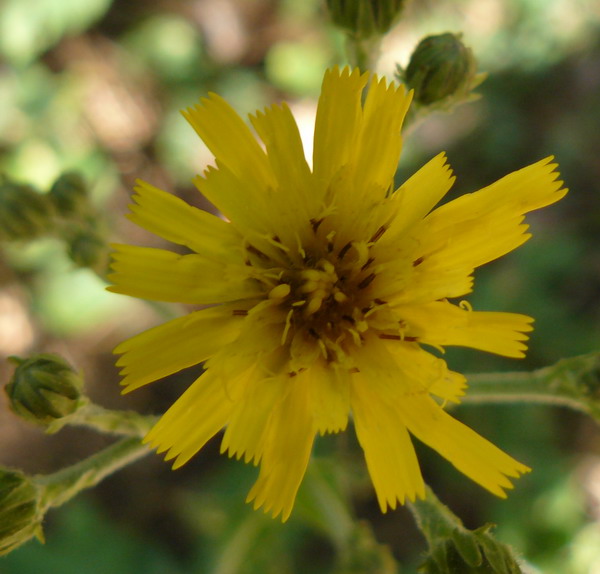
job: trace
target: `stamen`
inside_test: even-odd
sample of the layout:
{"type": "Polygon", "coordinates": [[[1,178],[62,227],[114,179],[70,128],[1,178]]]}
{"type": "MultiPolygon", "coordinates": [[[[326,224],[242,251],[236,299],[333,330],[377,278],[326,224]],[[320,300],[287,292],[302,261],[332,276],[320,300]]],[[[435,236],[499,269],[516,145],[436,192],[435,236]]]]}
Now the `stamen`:
{"type": "Polygon", "coordinates": [[[284,299],[290,294],[291,290],[290,284],[282,283],[271,289],[268,295],[269,299],[284,299]]]}
{"type": "Polygon", "coordinates": [[[291,321],[294,311],[293,309],[290,309],[286,317],[286,320],[284,330],[282,334],[281,345],[285,345],[289,331],[291,327],[291,321]]]}

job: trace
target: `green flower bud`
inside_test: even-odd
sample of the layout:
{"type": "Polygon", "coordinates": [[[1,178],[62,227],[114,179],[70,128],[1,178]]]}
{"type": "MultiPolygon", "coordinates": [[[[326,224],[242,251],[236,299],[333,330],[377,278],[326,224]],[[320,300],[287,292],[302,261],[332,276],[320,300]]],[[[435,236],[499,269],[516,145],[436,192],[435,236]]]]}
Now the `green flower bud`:
{"type": "Polygon", "coordinates": [[[426,559],[420,566],[418,571],[422,574],[453,574],[459,572],[463,574],[522,574],[521,568],[509,548],[505,545],[494,539],[490,533],[491,525],[487,525],[472,531],[461,528],[455,528],[450,538],[440,538],[433,548],[431,548],[426,559]]]}
{"type": "Polygon", "coordinates": [[[52,220],[52,206],[45,196],[35,191],[32,186],[17,184],[5,178],[0,175],[0,239],[7,240],[22,240],[33,239],[51,231],[53,227],[52,220]]]}
{"type": "Polygon", "coordinates": [[[449,33],[426,37],[418,45],[411,57],[405,72],[399,71],[399,78],[410,88],[414,90],[414,102],[423,105],[428,105],[440,103],[452,104],[469,98],[469,92],[483,81],[485,75],[476,73],[477,63],[471,49],[464,45],[459,36],[449,33]]]}
{"type": "Polygon", "coordinates": [[[69,234],[68,241],[68,254],[71,260],[79,267],[92,269],[102,276],[106,274],[109,264],[109,251],[108,246],[105,240],[98,231],[91,229],[79,229],[69,234]]]}
{"type": "Polygon", "coordinates": [[[10,382],[6,385],[5,389],[10,401],[10,406],[13,412],[24,419],[39,425],[46,426],[74,412],[83,404],[84,400],[81,393],[83,383],[82,379],[66,361],[58,355],[50,354],[38,354],[28,359],[10,358],[17,366],[10,382]]]}
{"type": "Polygon", "coordinates": [[[6,554],[29,540],[34,536],[43,541],[43,537],[41,525],[43,517],[43,512],[40,502],[40,492],[38,488],[26,475],[19,471],[0,468],[0,555],[6,554]]]}
{"type": "Polygon", "coordinates": [[[381,36],[388,32],[399,16],[407,0],[327,0],[327,4],[333,23],[356,37],[364,39],[374,36],[381,36]]]}
{"type": "Polygon", "coordinates": [[[59,213],[64,216],[69,216],[88,213],[88,195],[86,183],[80,173],[68,172],[63,174],[55,181],[50,190],[48,196],[53,203],[59,213]]]}

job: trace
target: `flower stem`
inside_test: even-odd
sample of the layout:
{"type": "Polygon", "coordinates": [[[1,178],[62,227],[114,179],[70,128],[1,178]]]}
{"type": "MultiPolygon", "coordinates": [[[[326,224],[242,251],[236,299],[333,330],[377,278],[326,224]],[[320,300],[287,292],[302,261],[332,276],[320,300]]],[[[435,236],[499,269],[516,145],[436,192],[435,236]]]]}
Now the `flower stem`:
{"type": "Polygon", "coordinates": [[[82,490],[93,487],[106,477],[152,451],[137,438],[123,438],[112,445],[80,462],[49,475],[43,475],[32,477],[33,482],[39,487],[41,492],[40,503],[40,508],[43,512],[52,507],[60,506],[72,498],[82,490]]]}
{"type": "Polygon", "coordinates": [[[375,36],[368,38],[361,38],[354,34],[349,34],[347,37],[346,47],[347,57],[351,66],[359,68],[361,72],[374,71],[380,52],[381,36],[375,36]]]}
{"type": "Polygon", "coordinates": [[[100,432],[105,433],[142,438],[146,435],[158,419],[158,417],[142,415],[134,411],[110,410],[92,403],[88,403],[83,405],[73,413],[56,421],[49,429],[49,432],[53,433],[57,431],[65,425],[86,426],[94,429],[100,432]]]}
{"type": "Polygon", "coordinates": [[[508,402],[529,402],[567,406],[585,412],[600,422],[600,353],[594,353],[561,360],[553,365],[530,372],[517,372],[468,375],[469,390],[462,402],[474,404],[508,402]]]}

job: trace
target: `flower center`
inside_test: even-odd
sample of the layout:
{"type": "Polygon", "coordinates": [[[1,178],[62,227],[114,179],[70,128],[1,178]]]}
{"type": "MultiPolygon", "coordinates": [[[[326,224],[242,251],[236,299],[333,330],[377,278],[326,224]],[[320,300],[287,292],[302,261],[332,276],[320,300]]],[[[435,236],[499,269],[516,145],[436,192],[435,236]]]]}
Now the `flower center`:
{"type": "Polygon", "coordinates": [[[288,356],[288,372],[293,375],[311,366],[317,360],[324,360],[350,370],[355,369],[352,359],[354,349],[363,345],[365,334],[369,329],[374,329],[380,338],[405,340],[404,326],[394,316],[386,302],[377,297],[377,267],[372,248],[385,231],[383,225],[370,239],[345,242],[339,241],[334,231],[325,224],[310,221],[315,239],[305,246],[287,247],[276,237],[267,240],[262,251],[252,246],[247,246],[247,263],[258,272],[256,277],[266,286],[270,305],[261,308],[267,313],[280,313],[282,327],[280,343],[288,356]]]}

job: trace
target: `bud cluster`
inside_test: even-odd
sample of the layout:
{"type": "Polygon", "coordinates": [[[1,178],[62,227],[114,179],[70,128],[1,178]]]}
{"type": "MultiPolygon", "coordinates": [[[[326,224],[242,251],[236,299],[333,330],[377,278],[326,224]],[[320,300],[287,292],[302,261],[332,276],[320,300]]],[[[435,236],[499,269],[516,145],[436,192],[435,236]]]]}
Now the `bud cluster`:
{"type": "Polygon", "coordinates": [[[91,204],[86,184],[78,173],[68,172],[63,174],[56,180],[47,193],[40,193],[31,186],[17,183],[0,175],[0,241],[26,241],[45,236],[58,236],[66,242],[68,255],[78,267],[88,267],[103,275],[108,267],[108,250],[103,229],[101,218],[91,204]]]}

